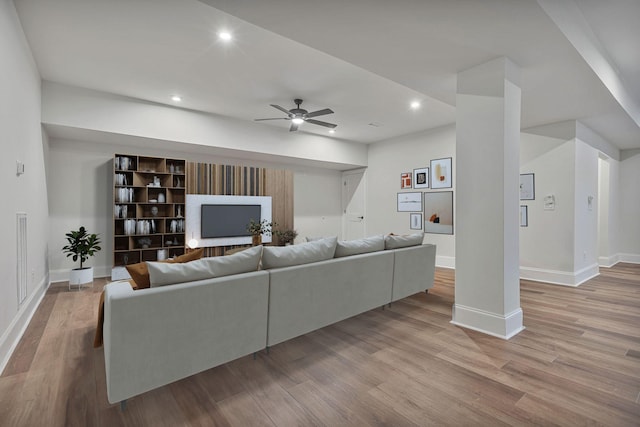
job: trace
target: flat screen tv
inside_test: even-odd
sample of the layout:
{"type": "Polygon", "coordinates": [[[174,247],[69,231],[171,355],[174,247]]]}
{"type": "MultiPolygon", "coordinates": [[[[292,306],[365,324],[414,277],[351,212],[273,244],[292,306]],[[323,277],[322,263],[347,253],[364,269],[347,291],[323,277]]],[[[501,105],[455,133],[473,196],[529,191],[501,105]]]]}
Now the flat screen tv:
{"type": "Polygon", "coordinates": [[[255,221],[259,222],[261,217],[261,205],[231,204],[201,204],[201,238],[208,238],[251,236],[246,228],[252,218],[255,221]]]}

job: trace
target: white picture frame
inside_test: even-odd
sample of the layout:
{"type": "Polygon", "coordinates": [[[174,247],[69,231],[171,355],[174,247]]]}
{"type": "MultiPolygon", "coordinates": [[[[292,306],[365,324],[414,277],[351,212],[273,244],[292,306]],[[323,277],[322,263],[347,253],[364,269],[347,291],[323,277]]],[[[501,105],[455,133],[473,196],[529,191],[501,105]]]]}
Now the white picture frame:
{"type": "Polygon", "coordinates": [[[524,174],[520,174],[520,200],[535,200],[535,179],[533,173],[528,173],[524,174]]]}
{"type": "Polygon", "coordinates": [[[397,193],[397,212],[422,212],[422,192],[405,192],[403,193],[397,193]]]}

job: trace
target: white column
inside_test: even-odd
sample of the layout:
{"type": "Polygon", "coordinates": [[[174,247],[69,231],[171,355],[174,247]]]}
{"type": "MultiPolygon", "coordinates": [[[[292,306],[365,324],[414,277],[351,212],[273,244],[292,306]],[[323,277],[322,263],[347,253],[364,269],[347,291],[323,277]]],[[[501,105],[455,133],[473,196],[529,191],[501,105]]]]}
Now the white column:
{"type": "Polygon", "coordinates": [[[519,154],[521,91],[519,85],[519,70],[508,58],[500,58],[459,73],[457,91],[456,192],[455,239],[456,253],[455,298],[452,323],[464,327],[507,339],[524,330],[519,288],[519,154]]]}

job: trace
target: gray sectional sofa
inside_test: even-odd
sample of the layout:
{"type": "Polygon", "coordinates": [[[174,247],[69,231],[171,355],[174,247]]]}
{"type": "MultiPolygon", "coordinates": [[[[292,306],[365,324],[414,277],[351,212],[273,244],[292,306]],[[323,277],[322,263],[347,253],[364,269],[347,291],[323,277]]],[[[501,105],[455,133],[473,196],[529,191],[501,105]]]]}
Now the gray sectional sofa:
{"type": "Polygon", "coordinates": [[[348,242],[339,242],[332,238],[286,247],[257,247],[225,257],[205,258],[185,264],[148,263],[152,288],[134,291],[128,282],[114,282],[105,286],[103,335],[108,399],[110,403],[122,402],[131,397],[258,351],[358,314],[433,287],[436,246],[422,243],[421,235],[408,236],[380,236],[348,242]]]}

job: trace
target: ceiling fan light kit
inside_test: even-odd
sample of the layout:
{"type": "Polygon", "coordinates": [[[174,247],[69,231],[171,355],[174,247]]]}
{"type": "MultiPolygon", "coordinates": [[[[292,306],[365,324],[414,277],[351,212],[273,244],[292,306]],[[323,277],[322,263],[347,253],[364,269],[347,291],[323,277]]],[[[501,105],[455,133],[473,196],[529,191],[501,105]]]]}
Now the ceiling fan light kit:
{"type": "Polygon", "coordinates": [[[307,110],[300,108],[300,104],[304,101],[301,99],[294,99],[296,107],[289,110],[285,109],[285,108],[275,104],[269,104],[273,107],[281,111],[287,115],[288,117],[255,119],[255,121],[278,120],[289,120],[292,122],[289,130],[290,132],[298,130],[299,125],[305,122],[334,129],[338,125],[331,123],[313,119],[315,117],[334,113],[331,109],[327,108],[312,112],[308,112],[307,110]]]}

